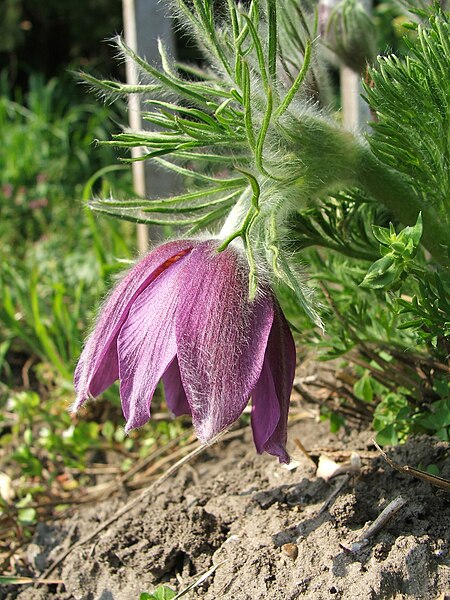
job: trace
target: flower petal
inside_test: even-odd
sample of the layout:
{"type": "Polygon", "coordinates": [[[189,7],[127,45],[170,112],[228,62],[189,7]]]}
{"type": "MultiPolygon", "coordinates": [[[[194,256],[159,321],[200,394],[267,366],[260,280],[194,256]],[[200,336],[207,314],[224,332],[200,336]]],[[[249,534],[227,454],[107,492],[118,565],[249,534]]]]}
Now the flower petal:
{"type": "Polygon", "coordinates": [[[251,423],[253,432],[254,442],[258,453],[263,453],[265,445],[274,432],[278,424],[280,417],[280,406],[271,370],[266,355],[260,377],[252,393],[252,410],[251,423]]]}
{"type": "Polygon", "coordinates": [[[185,261],[178,261],[171,265],[138,296],[130,310],[128,317],[119,334],[117,342],[117,349],[119,365],[120,390],[123,412],[127,420],[126,431],[143,425],[150,419],[150,402],[158,382],[174,359],[177,351],[175,333],[175,315],[180,293],[180,275],[185,267],[185,261]]]}
{"type": "Polygon", "coordinates": [[[289,463],[289,457],[285,448],[287,437],[287,427],[290,398],[295,373],[296,361],[296,354],[294,341],[286,320],[277,302],[275,302],[275,315],[267,346],[265,363],[269,368],[272,380],[272,384],[267,383],[270,379],[269,375],[264,371],[264,379],[258,382],[252,395],[253,399],[252,425],[256,447],[259,452],[263,450],[271,454],[279,457],[280,462],[289,463]],[[274,392],[275,392],[279,407],[279,418],[272,432],[270,431],[274,423],[274,392]]]}
{"type": "Polygon", "coordinates": [[[190,415],[191,412],[182,383],[177,359],[176,356],[162,377],[164,386],[167,406],[175,416],[186,415],[190,415]]]}
{"type": "Polygon", "coordinates": [[[222,252],[218,253],[213,243],[205,242],[194,249],[186,260],[181,289],[186,290],[178,306],[176,322],[177,354],[183,386],[192,411],[194,427],[199,438],[205,442],[229,426],[240,416],[261,373],[267,341],[273,320],[273,301],[270,295],[261,294],[252,302],[248,302],[248,268],[246,259],[230,246],[222,252]]]}
{"type": "Polygon", "coordinates": [[[77,410],[89,396],[95,397],[110,386],[118,377],[117,349],[116,348],[117,336],[128,315],[130,308],[138,295],[168,267],[175,258],[182,259],[185,254],[189,253],[195,243],[188,241],[178,241],[168,243],[158,247],[135,265],[124,277],[116,287],[106,302],[94,330],[87,341],[78,363],[75,373],[75,387],[78,395],[72,409],[77,410]]]}

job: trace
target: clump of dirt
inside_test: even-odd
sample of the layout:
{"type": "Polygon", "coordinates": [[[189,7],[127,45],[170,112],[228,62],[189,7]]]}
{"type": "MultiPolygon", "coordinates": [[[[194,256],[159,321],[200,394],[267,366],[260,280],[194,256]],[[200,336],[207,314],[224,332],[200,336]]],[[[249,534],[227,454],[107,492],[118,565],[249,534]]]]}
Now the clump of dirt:
{"type": "MultiPolygon", "coordinates": [[[[300,437],[305,447],[318,449],[317,441],[335,459],[349,457],[351,451],[358,452],[362,460],[361,474],[354,480],[349,478],[335,498],[324,504],[342,480],[325,481],[317,478],[307,459],[298,454],[298,467],[290,471],[281,467],[270,456],[256,456],[248,436],[209,448],[193,462],[183,466],[175,477],[160,486],[91,542],[75,549],[63,562],[59,575],[65,585],[22,589],[5,588],[5,599],[36,600],[58,598],[62,600],[138,600],[141,592],[151,592],[162,583],[179,590],[198,579],[201,573],[213,565],[219,565],[215,572],[189,595],[190,599],[225,600],[363,599],[372,600],[413,598],[424,599],[444,598],[450,589],[450,494],[393,470],[373,448],[370,431],[330,438],[323,425],[310,420],[295,426],[290,438],[300,437]],[[401,494],[407,503],[385,527],[357,552],[349,552],[347,548],[356,540],[367,523],[373,521],[387,505],[401,494]]],[[[66,522],[40,525],[29,551],[30,568],[38,575],[67,548],[89,533],[121,506],[121,502],[116,499],[79,512],[66,522]]],[[[391,451],[390,455],[396,462],[413,466],[435,464],[443,477],[450,477],[449,444],[421,436],[391,451]]]]}

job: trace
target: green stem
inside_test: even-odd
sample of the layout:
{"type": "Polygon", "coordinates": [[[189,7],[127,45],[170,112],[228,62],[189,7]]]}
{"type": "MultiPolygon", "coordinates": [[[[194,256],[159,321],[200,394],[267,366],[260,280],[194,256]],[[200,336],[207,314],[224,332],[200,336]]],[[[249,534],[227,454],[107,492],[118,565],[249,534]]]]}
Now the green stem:
{"type": "Polygon", "coordinates": [[[450,246],[450,228],[448,223],[443,221],[435,211],[433,206],[422,203],[413,188],[406,182],[402,176],[384,165],[375,157],[367,146],[361,146],[360,161],[357,179],[357,185],[367,190],[373,198],[385,205],[404,225],[412,225],[416,223],[419,212],[422,212],[423,220],[423,233],[421,242],[436,260],[443,265],[450,266],[449,252],[450,246]]]}
{"type": "Polygon", "coordinates": [[[447,219],[443,219],[429,202],[423,202],[412,185],[400,174],[377,159],[366,142],[357,136],[340,128],[316,114],[289,115],[287,111],[277,124],[281,134],[288,142],[290,155],[285,159],[300,162],[299,193],[303,202],[305,197],[318,197],[340,187],[356,186],[366,191],[378,202],[382,204],[400,221],[405,225],[414,225],[422,211],[424,228],[421,242],[437,262],[450,267],[450,227],[447,219]]]}
{"type": "Polygon", "coordinates": [[[231,242],[238,237],[245,237],[247,231],[251,225],[260,210],[252,204],[249,209],[240,228],[235,231],[227,237],[217,249],[218,253],[224,251],[231,242]]]}

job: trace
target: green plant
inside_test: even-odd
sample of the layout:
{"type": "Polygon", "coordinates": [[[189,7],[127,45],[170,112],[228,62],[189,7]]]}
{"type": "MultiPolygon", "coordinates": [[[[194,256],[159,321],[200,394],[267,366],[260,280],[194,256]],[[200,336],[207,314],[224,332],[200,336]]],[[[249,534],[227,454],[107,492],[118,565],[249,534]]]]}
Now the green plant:
{"type": "Polygon", "coordinates": [[[119,227],[109,228],[109,246],[103,243],[100,251],[96,251],[100,235],[96,223],[87,218],[80,221],[85,227],[78,237],[79,249],[70,251],[65,255],[60,254],[62,239],[59,235],[51,236],[40,243],[32,245],[33,250],[22,260],[12,257],[0,265],[0,328],[9,344],[3,361],[7,361],[9,352],[26,352],[37,359],[50,362],[62,378],[71,381],[74,363],[79,354],[80,342],[90,316],[96,308],[105,290],[106,283],[122,265],[113,256],[127,257],[128,253],[119,227]],[[90,249],[82,250],[90,244],[94,246],[90,249]]]}
{"type": "MultiPolygon", "coordinates": [[[[204,227],[221,227],[222,249],[239,236],[243,241],[250,268],[250,298],[256,287],[259,270],[270,274],[286,304],[293,306],[290,317],[304,337],[328,358],[343,357],[367,372],[350,396],[364,414],[373,412],[377,403],[398,421],[397,440],[434,422],[426,431],[445,436],[446,393],[438,383],[447,372],[448,348],[450,237],[448,198],[450,150],[446,136],[450,117],[450,99],[447,82],[450,76],[449,16],[437,5],[410,7],[415,16],[407,25],[412,34],[403,41],[409,55],[380,57],[369,69],[365,89],[366,99],[376,118],[366,139],[347,131],[324,108],[312,108],[311,99],[332,105],[320,40],[312,6],[299,7],[295,2],[254,1],[245,7],[222,1],[219,9],[211,0],[173,1],[178,16],[211,61],[203,70],[171,63],[161,45],[162,70],[157,70],[134,53],[120,38],[116,42],[121,53],[134,61],[147,80],[135,87],[85,74],[84,79],[107,98],[123,97],[130,93],[145,93],[152,111],[142,114],[159,131],[118,133],[106,144],[123,148],[144,147],[144,159],[156,161],[162,168],[184,174],[188,188],[183,194],[163,199],[101,200],[90,203],[93,209],[136,222],[185,225],[189,236],[204,227]],[[317,325],[321,322],[307,288],[299,282],[298,263],[305,260],[312,281],[319,283],[316,298],[327,307],[321,312],[328,331],[322,339],[299,312],[299,306],[317,325]],[[415,418],[415,427],[400,426],[406,407],[415,418]],[[372,382],[385,386],[375,391],[372,382]]],[[[362,6],[348,1],[334,35],[341,36],[352,24],[352,37],[364,31],[358,24],[362,6]]]]}
{"type": "MultiPolygon", "coordinates": [[[[14,96],[8,93],[5,77],[0,79],[0,127],[3,133],[0,151],[0,208],[2,212],[0,231],[3,243],[0,253],[4,257],[12,247],[15,255],[26,250],[26,240],[34,241],[50,231],[60,231],[63,227],[67,227],[66,244],[71,239],[73,248],[76,244],[75,225],[80,217],[81,209],[79,202],[84,184],[90,176],[102,166],[115,162],[115,155],[107,149],[95,149],[92,145],[94,138],[104,139],[109,136],[111,118],[123,114],[120,106],[113,110],[88,101],[73,105],[68,100],[72,95],[73,84],[64,86],[55,79],[44,84],[41,77],[34,75],[29,79],[29,90],[24,98],[18,90],[14,96]]],[[[116,187],[120,190],[122,180],[129,190],[129,179],[116,177],[116,187]]]]}
{"type": "MultiPolygon", "coordinates": [[[[20,471],[19,503],[16,508],[25,508],[35,496],[44,496],[62,478],[70,474],[69,482],[73,489],[89,484],[90,477],[83,474],[94,452],[125,452],[125,457],[119,462],[124,473],[134,464],[130,457],[145,457],[158,445],[178,437],[181,431],[179,423],[160,422],[145,428],[137,435],[127,438],[121,426],[109,419],[98,422],[79,421],[75,427],[74,421],[66,409],[70,398],[70,391],[63,393],[57,388],[52,393],[42,394],[33,391],[11,392],[0,399],[0,403],[6,416],[0,418],[0,447],[3,451],[1,460],[2,470],[20,471]]],[[[59,491],[66,491],[70,489],[67,485],[59,491]]]]}
{"type": "Polygon", "coordinates": [[[177,596],[176,592],[166,586],[159,586],[154,592],[150,594],[145,592],[140,595],[139,600],[172,600],[177,596]]]}

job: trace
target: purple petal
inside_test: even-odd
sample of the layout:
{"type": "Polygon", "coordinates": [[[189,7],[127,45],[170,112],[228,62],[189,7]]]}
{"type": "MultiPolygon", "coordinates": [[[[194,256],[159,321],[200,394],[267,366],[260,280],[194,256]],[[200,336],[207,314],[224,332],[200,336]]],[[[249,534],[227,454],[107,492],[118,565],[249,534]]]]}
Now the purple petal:
{"type": "Polygon", "coordinates": [[[279,457],[280,462],[288,463],[290,459],[285,448],[287,437],[287,426],[290,397],[295,373],[296,361],[295,345],[289,327],[277,301],[275,307],[275,315],[267,346],[265,361],[261,377],[253,393],[252,425],[255,443],[258,452],[264,451],[279,457]],[[275,422],[275,402],[278,402],[278,421],[275,422]],[[267,373],[266,365],[271,374],[267,373]]]}
{"type": "Polygon", "coordinates": [[[206,242],[194,249],[186,260],[182,286],[185,293],[178,306],[176,322],[177,354],[183,386],[192,411],[194,427],[199,438],[204,442],[231,425],[241,414],[261,373],[267,341],[273,320],[273,301],[270,295],[260,295],[252,302],[248,302],[248,268],[246,259],[230,246],[219,254],[212,243],[206,242]]]}
{"type": "Polygon", "coordinates": [[[175,416],[186,415],[190,415],[191,412],[182,383],[177,359],[176,356],[163,375],[163,380],[167,405],[170,410],[175,416]]]}
{"type": "Polygon", "coordinates": [[[78,395],[72,409],[77,410],[89,396],[95,397],[110,386],[118,377],[117,349],[116,348],[117,336],[128,315],[130,308],[138,295],[169,266],[175,258],[183,258],[183,253],[189,253],[195,243],[189,241],[167,243],[156,248],[129,271],[116,287],[104,305],[99,319],[81,354],[75,373],[75,387],[78,395]]]}
{"type": "Polygon", "coordinates": [[[251,419],[254,441],[258,453],[263,453],[265,445],[274,432],[278,424],[280,417],[280,404],[278,399],[272,374],[267,357],[264,361],[260,377],[252,393],[252,414],[251,419]]]}
{"type": "Polygon", "coordinates": [[[150,402],[158,382],[174,359],[177,350],[175,334],[175,314],[180,295],[180,274],[185,270],[185,261],[178,261],[171,265],[138,296],[130,309],[128,317],[119,334],[117,342],[117,348],[119,364],[120,392],[124,415],[127,420],[126,431],[143,425],[150,419],[150,402]]]}

